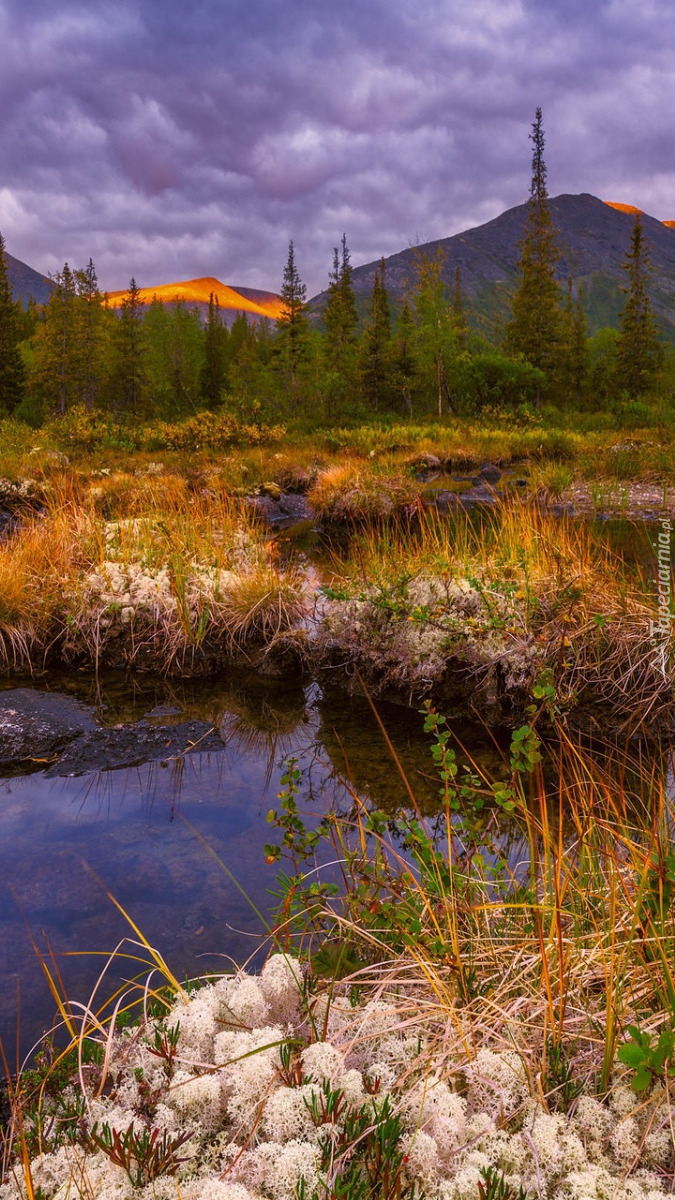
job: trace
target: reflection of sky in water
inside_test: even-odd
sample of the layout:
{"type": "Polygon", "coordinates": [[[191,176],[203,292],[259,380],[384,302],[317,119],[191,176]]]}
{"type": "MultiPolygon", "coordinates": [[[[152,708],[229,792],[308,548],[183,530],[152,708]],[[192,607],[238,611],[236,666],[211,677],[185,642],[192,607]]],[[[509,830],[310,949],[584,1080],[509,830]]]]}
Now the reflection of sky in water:
{"type": "MultiPolygon", "coordinates": [[[[226,744],[221,753],[196,753],[177,760],[72,777],[45,778],[41,773],[0,780],[0,1018],[0,1034],[10,1046],[14,1040],[18,985],[24,1046],[53,1018],[53,1008],[16,902],[41,949],[47,941],[57,955],[69,996],[85,1001],[102,963],[98,959],[61,957],[68,951],[110,951],[131,930],[104,893],[109,890],[178,975],[196,974],[227,964],[227,955],[243,962],[260,944],[260,922],[231,879],[195,834],[201,835],[259,909],[268,913],[277,869],[264,863],[263,842],[279,839],[265,818],[275,804],[284,758],[293,753],[303,770],[299,807],[320,813],[332,801],[347,809],[352,801],[334,773],[346,771],[359,794],[391,809],[405,802],[405,790],[366,701],[340,696],[329,702],[314,688],[285,692],[263,687],[252,697],[213,686],[172,696],[174,719],[198,717],[218,726],[226,744]]],[[[384,705],[385,722],[415,786],[429,798],[436,794],[421,719],[400,708],[384,705]]],[[[154,693],[139,704],[119,693],[97,710],[107,724],[148,714],[161,723],[173,718],[161,706],[162,696],[154,693]]]]}
{"type": "MultiPolygon", "coordinates": [[[[26,1031],[51,1018],[50,1004],[12,894],[13,889],[37,942],[43,945],[42,930],[56,953],[71,950],[109,950],[130,931],[104,893],[107,888],[128,911],[150,942],[159,947],[176,973],[193,973],[217,966],[219,953],[243,959],[255,950],[261,925],[235,886],[184,821],[195,827],[263,911],[270,907],[266,889],[274,884],[274,870],[263,863],[262,844],[271,837],[265,816],[275,797],[281,764],[261,750],[244,753],[229,745],[221,754],[197,754],[161,767],[160,763],[72,778],[45,779],[40,774],[5,780],[0,784],[0,959],[4,965],[0,983],[0,1033],[12,1042],[17,976],[21,979],[21,1012],[26,1031]]],[[[70,994],[80,997],[92,975],[92,965],[81,959],[59,960],[70,994]]],[[[294,751],[307,764],[312,732],[305,727],[294,751]]],[[[319,783],[317,767],[312,771],[315,786],[319,783]]],[[[329,772],[321,770],[322,783],[329,772]]]]}

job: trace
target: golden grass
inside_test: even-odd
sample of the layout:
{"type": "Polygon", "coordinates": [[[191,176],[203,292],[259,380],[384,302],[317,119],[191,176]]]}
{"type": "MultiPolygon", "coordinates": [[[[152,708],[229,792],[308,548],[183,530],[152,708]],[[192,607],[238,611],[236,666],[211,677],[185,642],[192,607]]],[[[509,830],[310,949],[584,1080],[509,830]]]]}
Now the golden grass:
{"type": "Polygon", "coordinates": [[[69,475],[51,485],[47,514],[27,520],[20,531],[0,545],[0,653],[4,667],[29,667],[37,662],[66,660],[96,667],[108,663],[183,670],[258,647],[269,653],[271,644],[300,625],[306,604],[303,580],[297,573],[279,570],[271,546],[246,513],[223,493],[194,492],[182,477],[168,475],[127,480],[122,472],[108,477],[103,494],[69,475]],[[109,519],[117,502],[116,520],[109,519]]]}
{"type": "Polygon", "coordinates": [[[650,622],[657,614],[653,589],[629,571],[620,558],[586,524],[553,518],[547,511],[514,499],[483,515],[440,519],[432,511],[424,514],[412,532],[395,527],[364,531],[343,553],[334,552],[332,589],[345,597],[346,608],[327,620],[334,653],[363,670],[370,687],[408,687],[415,696],[439,694],[449,659],[466,672],[464,689],[470,694],[483,678],[488,689],[521,706],[538,676],[546,673],[556,690],[557,702],[565,712],[593,707],[610,719],[639,727],[641,721],[665,721],[673,707],[673,677],[670,668],[665,675],[650,639],[650,622]]]}

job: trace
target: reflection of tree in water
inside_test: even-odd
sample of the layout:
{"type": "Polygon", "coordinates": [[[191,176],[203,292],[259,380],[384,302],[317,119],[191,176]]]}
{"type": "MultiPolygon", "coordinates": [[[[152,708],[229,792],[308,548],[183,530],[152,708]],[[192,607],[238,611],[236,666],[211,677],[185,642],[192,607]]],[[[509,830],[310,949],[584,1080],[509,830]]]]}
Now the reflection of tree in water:
{"type": "MultiPolygon", "coordinates": [[[[431,738],[423,731],[424,717],[417,712],[399,705],[378,702],[377,710],[391,745],[390,749],[367,698],[328,691],[316,704],[320,719],[317,737],[337,775],[346,778],[365,801],[389,813],[411,807],[410,795],[401,775],[402,770],[420,810],[430,814],[438,810],[440,785],[430,753],[431,738]]],[[[501,767],[499,753],[488,733],[466,721],[452,726],[457,738],[453,742],[461,769],[473,759],[485,770],[494,773],[501,767]]]]}

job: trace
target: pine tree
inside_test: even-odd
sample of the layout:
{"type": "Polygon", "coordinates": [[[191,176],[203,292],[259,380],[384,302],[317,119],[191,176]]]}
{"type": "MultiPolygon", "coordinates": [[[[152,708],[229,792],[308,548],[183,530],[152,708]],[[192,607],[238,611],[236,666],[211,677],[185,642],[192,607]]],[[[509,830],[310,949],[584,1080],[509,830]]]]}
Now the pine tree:
{"type": "Polygon", "coordinates": [[[145,348],[143,336],[143,306],[140,299],[140,289],[132,276],[127,293],[121,303],[118,326],[116,332],[113,377],[113,404],[117,411],[137,416],[141,411],[145,396],[146,379],[145,362],[145,348]]]}
{"type": "Polygon", "coordinates": [[[75,271],[75,282],[78,299],[79,335],[79,349],[82,359],[79,398],[91,412],[100,397],[102,383],[102,363],[101,359],[104,335],[104,321],[103,298],[99,289],[97,276],[91,256],[85,269],[75,271]]]}
{"type": "Polygon", "coordinates": [[[386,265],[383,257],[376,268],[374,275],[370,314],[364,333],[361,354],[361,372],[363,392],[370,407],[374,410],[387,409],[392,392],[391,341],[391,315],[385,280],[386,265]]]}
{"type": "Polygon", "coordinates": [[[352,269],[345,234],[342,235],[341,253],[334,247],[333,271],[329,277],[328,297],[323,316],[325,328],[325,339],[324,343],[327,369],[330,374],[329,409],[336,403],[342,402],[353,384],[358,317],[352,282],[352,269]]]}
{"type": "Polygon", "coordinates": [[[48,410],[63,415],[78,400],[83,369],[83,362],[78,333],[77,288],[74,274],[66,261],[62,270],[51,276],[53,284],[49,301],[45,309],[43,319],[34,339],[34,354],[30,382],[31,388],[38,392],[48,410]]]}
{"type": "Polygon", "coordinates": [[[25,390],[25,369],[18,346],[20,335],[18,305],[13,299],[8,275],[4,239],[0,233],[0,413],[11,413],[24,398],[25,390]]]}
{"type": "Polygon", "coordinates": [[[227,348],[229,335],[228,330],[223,321],[217,297],[211,292],[209,298],[209,304],[206,324],[204,332],[204,361],[201,376],[201,394],[204,401],[211,409],[217,407],[221,401],[228,379],[227,348]]]}
{"type": "Polygon", "coordinates": [[[296,265],[293,239],[289,243],[287,262],[285,266],[281,294],[284,305],[283,312],[277,321],[278,339],[278,348],[281,354],[286,382],[287,393],[296,390],[298,369],[307,347],[308,326],[305,314],[306,294],[306,285],[301,281],[296,265]]]}
{"type": "Polygon", "coordinates": [[[657,327],[647,289],[647,282],[650,272],[650,252],[644,233],[640,213],[634,219],[629,250],[626,254],[623,266],[628,276],[628,286],[623,289],[627,298],[621,318],[620,335],[617,346],[616,379],[618,387],[627,392],[630,398],[634,399],[652,386],[663,360],[663,349],[659,341],[657,327]]]}
{"type": "Polygon", "coordinates": [[[548,201],[547,184],[547,170],[544,159],[544,136],[541,108],[537,108],[530,138],[533,144],[531,187],[519,267],[520,281],[513,303],[512,316],[506,330],[505,346],[508,353],[514,356],[521,355],[552,378],[560,366],[562,334],[561,293],[556,277],[559,252],[548,201]]]}

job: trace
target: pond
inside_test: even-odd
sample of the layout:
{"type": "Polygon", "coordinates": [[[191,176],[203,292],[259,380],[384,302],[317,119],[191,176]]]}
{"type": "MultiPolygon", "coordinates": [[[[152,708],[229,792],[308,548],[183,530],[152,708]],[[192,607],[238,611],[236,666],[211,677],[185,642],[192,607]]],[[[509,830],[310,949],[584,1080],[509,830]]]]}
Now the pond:
{"type": "MultiPolygon", "coordinates": [[[[243,962],[258,950],[265,930],[255,909],[268,916],[274,901],[276,867],[264,863],[264,842],[276,840],[266,815],[275,803],[286,758],[295,756],[302,771],[299,808],[319,815],[329,805],[351,806],[353,789],[362,799],[392,811],[407,804],[407,791],[367,700],[317,686],[282,685],[239,674],[229,680],[176,683],[150,678],[100,680],[54,677],[44,681],[54,702],[77,700],[113,739],[153,725],[170,731],[172,721],[204,720],[219,733],[223,749],[168,756],[131,767],[62,775],[58,763],[28,774],[13,773],[0,780],[0,982],[0,1033],[6,1046],[14,1046],[18,1019],[24,1053],[52,1021],[55,1010],[30,940],[44,953],[54,952],[69,996],[85,1002],[105,958],[121,939],[135,935],[107,893],[114,897],[179,976],[185,977],[243,962]],[[83,951],[100,957],[66,957],[83,951]]],[[[433,809],[438,788],[421,717],[402,707],[378,703],[378,711],[420,805],[433,809]]],[[[467,724],[460,731],[483,761],[498,765],[499,754],[489,736],[467,724]]],[[[142,969],[129,962],[129,977],[142,969]]]]}

